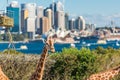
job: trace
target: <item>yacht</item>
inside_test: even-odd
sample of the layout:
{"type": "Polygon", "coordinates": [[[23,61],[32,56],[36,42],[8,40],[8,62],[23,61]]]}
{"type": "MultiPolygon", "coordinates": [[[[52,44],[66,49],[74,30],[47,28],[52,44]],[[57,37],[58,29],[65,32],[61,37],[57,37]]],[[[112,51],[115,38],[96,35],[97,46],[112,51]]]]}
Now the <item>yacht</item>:
{"type": "Polygon", "coordinates": [[[21,45],[20,48],[21,49],[25,50],[28,49],[26,45],[21,45]]]}

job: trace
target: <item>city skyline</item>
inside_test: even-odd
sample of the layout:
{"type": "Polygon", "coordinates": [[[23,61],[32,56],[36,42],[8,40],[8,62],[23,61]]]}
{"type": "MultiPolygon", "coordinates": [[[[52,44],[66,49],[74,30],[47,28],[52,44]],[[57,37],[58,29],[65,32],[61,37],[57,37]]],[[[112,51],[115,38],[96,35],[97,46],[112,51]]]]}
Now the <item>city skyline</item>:
{"type": "MultiPolygon", "coordinates": [[[[120,8],[119,2],[120,2],[119,0],[113,1],[115,0],[103,0],[105,1],[101,0],[100,1],[92,0],[89,1],[85,0],[78,0],[74,1],[72,0],[66,1],[68,0],[64,0],[65,4],[64,2],[65,10],[65,12],[70,13],[68,14],[72,17],[70,18],[73,18],[77,16],[81,16],[85,17],[86,22],[89,23],[98,24],[96,25],[101,26],[110,25],[110,21],[114,21],[115,23],[115,25],[120,26],[119,21],[120,23],[120,11],[119,6],[120,8]]],[[[37,6],[43,6],[45,8],[49,6],[52,2],[52,0],[39,0],[41,1],[37,0],[14,0],[19,2],[19,4],[24,3],[37,3],[37,6]]],[[[7,0],[3,1],[0,0],[1,1],[1,5],[0,10],[5,9],[5,8],[7,5],[7,0]]],[[[8,0],[9,5],[11,1],[15,1],[13,0],[8,0]]],[[[62,2],[63,0],[54,0],[56,3],[56,1],[60,1],[62,2]]]]}

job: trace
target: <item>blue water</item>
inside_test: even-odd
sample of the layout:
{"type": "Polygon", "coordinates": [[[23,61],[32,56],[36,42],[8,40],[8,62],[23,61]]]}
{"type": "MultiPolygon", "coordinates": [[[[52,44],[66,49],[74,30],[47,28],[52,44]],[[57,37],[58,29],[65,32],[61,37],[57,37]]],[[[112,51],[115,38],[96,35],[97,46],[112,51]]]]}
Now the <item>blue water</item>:
{"type": "MultiPolygon", "coordinates": [[[[16,48],[17,51],[22,52],[27,54],[31,53],[32,54],[40,54],[42,51],[44,44],[42,41],[36,41],[37,42],[22,43],[24,42],[14,43],[14,44],[16,48]],[[21,49],[20,48],[21,45],[23,45],[27,46],[28,49],[25,50],[21,49]]],[[[104,48],[113,47],[111,48],[119,49],[120,47],[120,41],[112,41],[106,43],[108,44],[96,44],[96,41],[94,40],[79,40],[79,43],[75,43],[76,48],[81,49],[83,47],[85,47],[91,49],[91,50],[97,48],[99,46],[103,47],[104,48]],[[116,43],[118,42],[118,46],[116,43]]],[[[55,46],[55,50],[59,52],[60,50],[61,52],[63,48],[69,48],[72,46],[69,44],[63,44],[55,43],[54,46],[55,46]]],[[[9,44],[7,43],[0,43],[0,51],[2,51],[6,49],[7,49],[9,44]]]]}

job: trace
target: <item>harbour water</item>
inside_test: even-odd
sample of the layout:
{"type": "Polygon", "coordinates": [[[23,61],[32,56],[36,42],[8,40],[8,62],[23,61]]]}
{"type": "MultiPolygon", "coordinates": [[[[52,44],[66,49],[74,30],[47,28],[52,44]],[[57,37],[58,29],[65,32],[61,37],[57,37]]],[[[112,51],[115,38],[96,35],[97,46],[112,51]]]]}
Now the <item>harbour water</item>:
{"type": "MultiPolygon", "coordinates": [[[[44,46],[44,43],[41,41],[33,41],[26,43],[22,42],[18,42],[14,43],[15,47],[17,51],[22,52],[28,54],[40,54],[41,53],[44,46]]],[[[120,47],[120,41],[117,40],[113,41],[107,41],[107,43],[105,44],[97,44],[96,41],[98,40],[78,40],[78,43],[74,43],[75,47],[79,49],[82,49],[80,48],[85,47],[91,49],[91,50],[97,48],[99,46],[103,47],[104,48],[113,47],[111,48],[119,49],[120,47]]],[[[54,46],[55,46],[55,50],[59,52],[60,50],[61,52],[63,48],[70,48],[71,46],[71,44],[65,44],[59,43],[55,43],[54,46]]],[[[7,43],[1,42],[0,45],[0,51],[3,51],[8,48],[9,43],[7,43]]]]}

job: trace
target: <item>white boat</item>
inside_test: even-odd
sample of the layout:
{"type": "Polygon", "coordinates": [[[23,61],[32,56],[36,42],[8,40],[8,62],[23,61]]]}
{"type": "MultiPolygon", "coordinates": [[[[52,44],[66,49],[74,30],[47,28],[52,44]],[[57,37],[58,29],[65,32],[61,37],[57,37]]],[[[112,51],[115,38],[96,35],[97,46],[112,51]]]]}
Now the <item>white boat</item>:
{"type": "Polygon", "coordinates": [[[26,45],[21,45],[20,48],[21,49],[25,50],[28,49],[26,45]]]}
{"type": "Polygon", "coordinates": [[[88,42],[87,46],[91,46],[90,42],[89,44],[88,42]]]}
{"type": "Polygon", "coordinates": [[[120,46],[120,45],[117,41],[116,44],[116,46],[120,46]]]}
{"type": "Polygon", "coordinates": [[[97,44],[106,44],[107,43],[106,40],[99,40],[98,39],[97,44]]]}
{"type": "Polygon", "coordinates": [[[73,48],[75,48],[75,44],[71,43],[70,46],[73,48]]]}

